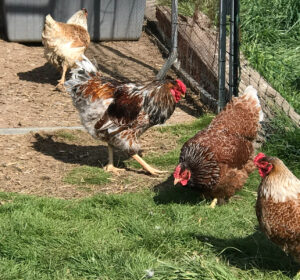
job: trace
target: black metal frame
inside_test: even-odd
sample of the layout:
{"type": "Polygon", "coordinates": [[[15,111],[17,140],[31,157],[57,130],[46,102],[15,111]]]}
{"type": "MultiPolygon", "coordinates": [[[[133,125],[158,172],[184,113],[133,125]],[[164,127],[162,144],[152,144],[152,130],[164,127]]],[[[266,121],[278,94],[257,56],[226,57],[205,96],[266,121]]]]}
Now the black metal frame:
{"type": "Polygon", "coordinates": [[[239,72],[239,28],[238,30],[239,22],[239,0],[220,0],[220,9],[219,13],[220,17],[219,42],[219,65],[218,74],[219,90],[218,111],[220,111],[225,107],[226,103],[230,101],[233,96],[238,96],[239,72]],[[229,93],[226,89],[225,83],[226,81],[226,18],[228,14],[230,17],[230,40],[229,63],[229,93]]]}

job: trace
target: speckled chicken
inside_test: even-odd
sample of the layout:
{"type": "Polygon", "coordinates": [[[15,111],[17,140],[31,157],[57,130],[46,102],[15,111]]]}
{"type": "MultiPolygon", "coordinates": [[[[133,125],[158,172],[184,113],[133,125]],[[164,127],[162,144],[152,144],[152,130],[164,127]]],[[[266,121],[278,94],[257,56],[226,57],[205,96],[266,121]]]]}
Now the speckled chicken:
{"type": "Polygon", "coordinates": [[[254,162],[258,169],[262,180],[258,190],[258,194],[256,206],[256,212],[259,223],[261,229],[271,241],[278,245],[283,251],[292,255],[300,265],[300,181],[285,165],[281,160],[275,157],[269,157],[260,152],[255,158],[254,162]]]}
{"type": "Polygon", "coordinates": [[[145,170],[154,175],[161,172],[147,164],[138,154],[140,149],[138,141],[138,137],[148,129],[154,125],[163,123],[171,116],[175,109],[176,103],[185,95],[186,87],[181,80],[176,80],[154,81],[142,84],[126,83],[122,83],[111,78],[102,76],[95,67],[84,55],[84,59],[78,63],[78,68],[72,70],[72,78],[65,84],[72,97],[73,103],[79,112],[82,124],[93,137],[107,142],[109,155],[108,162],[106,170],[118,173],[120,170],[113,165],[113,146],[127,152],[142,165],[145,170]]]}
{"type": "Polygon", "coordinates": [[[255,168],[253,163],[254,151],[253,143],[257,136],[259,125],[259,121],[263,120],[263,116],[256,90],[250,85],[241,97],[236,97],[226,106],[222,112],[218,114],[207,128],[199,132],[184,144],[181,150],[179,162],[174,172],[174,185],[180,182],[184,186],[190,182],[191,186],[199,190],[207,199],[213,199],[211,206],[214,207],[217,202],[221,203],[227,200],[234,195],[236,191],[242,188],[249,175],[255,168]]]}
{"type": "Polygon", "coordinates": [[[81,60],[83,55],[90,42],[90,38],[87,26],[87,16],[88,14],[86,9],[82,9],[74,14],[66,23],[58,22],[53,19],[50,14],[46,16],[44,28],[42,35],[42,40],[44,47],[44,54],[48,62],[52,64],[62,72],[62,75],[57,86],[58,88],[62,88],[65,82],[66,71],[75,66],[76,61],[81,60]]]}

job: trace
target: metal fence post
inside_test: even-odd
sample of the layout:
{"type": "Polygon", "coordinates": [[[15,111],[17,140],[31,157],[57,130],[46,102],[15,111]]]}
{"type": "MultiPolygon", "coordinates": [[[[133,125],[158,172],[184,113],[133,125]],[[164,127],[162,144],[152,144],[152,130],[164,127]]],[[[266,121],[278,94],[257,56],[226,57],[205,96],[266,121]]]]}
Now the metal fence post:
{"type": "Polygon", "coordinates": [[[167,72],[175,61],[176,61],[178,54],[177,46],[178,44],[178,0],[172,0],[172,6],[171,23],[172,27],[171,42],[171,52],[167,60],[163,66],[160,70],[156,77],[157,80],[160,80],[164,78],[167,72]]]}
{"type": "Polygon", "coordinates": [[[239,56],[239,45],[238,22],[239,0],[231,0],[230,22],[230,54],[229,52],[230,57],[229,62],[229,100],[234,96],[238,96],[238,82],[239,84],[238,78],[239,56]]]}
{"type": "Polygon", "coordinates": [[[226,4],[227,0],[220,0],[220,21],[219,42],[219,55],[218,76],[218,81],[219,83],[218,88],[219,92],[218,103],[218,112],[219,112],[225,107],[226,103],[226,98],[225,93],[226,95],[225,82],[225,76],[226,54],[226,4]]]}

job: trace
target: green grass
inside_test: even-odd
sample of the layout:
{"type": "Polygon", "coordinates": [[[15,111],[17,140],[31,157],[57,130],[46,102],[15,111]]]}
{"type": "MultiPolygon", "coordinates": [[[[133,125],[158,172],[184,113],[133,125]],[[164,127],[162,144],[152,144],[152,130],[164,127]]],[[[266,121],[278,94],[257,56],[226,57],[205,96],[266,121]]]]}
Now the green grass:
{"type": "MultiPolygon", "coordinates": [[[[185,16],[192,16],[194,12],[195,6],[197,3],[198,5],[199,10],[206,14],[216,25],[218,20],[219,1],[217,0],[179,0],[178,3],[178,10],[179,14],[181,14],[185,16]]],[[[166,5],[171,6],[172,0],[158,0],[159,5],[166,5]]]]}
{"type": "MultiPolygon", "coordinates": [[[[268,240],[257,228],[257,222],[254,209],[256,191],[260,181],[259,175],[255,172],[251,175],[244,188],[238,193],[239,197],[228,204],[212,209],[208,207],[208,202],[201,199],[197,193],[185,188],[172,186],[172,177],[161,183],[154,190],[146,190],[136,193],[113,194],[109,195],[101,194],[87,199],[65,200],[0,193],[0,280],[17,279],[43,280],[82,279],[147,279],[147,269],[154,272],[152,279],[161,280],[224,279],[291,279],[300,267],[268,240]]],[[[266,153],[280,156],[295,174],[300,174],[299,143],[296,138],[300,130],[291,126],[285,119],[274,120],[272,133],[268,142],[261,150],[266,153]]],[[[212,117],[206,116],[193,124],[159,128],[167,137],[175,137],[178,145],[198,129],[206,126],[212,117]]],[[[156,161],[157,166],[173,169],[178,160],[175,156],[173,164],[156,161]]],[[[90,170],[83,166],[76,180],[90,170]]]]}
{"type": "Polygon", "coordinates": [[[56,134],[56,136],[65,140],[74,141],[77,139],[77,136],[75,135],[71,132],[64,131],[62,130],[63,131],[58,131],[56,134]]]}
{"type": "Polygon", "coordinates": [[[252,1],[246,0],[241,0],[241,32],[242,36],[241,43],[241,49],[246,56],[253,67],[277,90],[286,98],[289,103],[293,105],[296,111],[300,113],[300,48],[299,44],[300,36],[300,1],[296,0],[278,0],[274,1],[262,0],[256,0],[252,1]]]}
{"type": "Polygon", "coordinates": [[[283,160],[288,167],[292,169],[297,177],[300,177],[300,128],[295,127],[287,117],[283,115],[281,115],[272,121],[270,125],[270,134],[267,142],[264,146],[263,151],[268,154],[278,157],[283,160]]]}
{"type": "Polygon", "coordinates": [[[110,182],[110,174],[106,172],[101,168],[97,167],[84,166],[80,166],[71,170],[64,178],[64,182],[72,184],[80,185],[91,184],[97,184],[99,185],[104,184],[110,182]]]}
{"type": "MultiPolygon", "coordinates": [[[[299,44],[300,38],[300,0],[277,0],[273,1],[265,0],[240,0],[240,17],[241,49],[253,68],[257,70],[276,90],[280,92],[295,109],[300,114],[300,48],[299,44]]],[[[195,3],[199,2],[201,11],[208,15],[214,24],[218,26],[218,20],[219,0],[179,0],[179,13],[188,16],[192,16],[194,12],[195,3]]],[[[171,0],[159,0],[160,5],[171,5],[171,0]]]]}

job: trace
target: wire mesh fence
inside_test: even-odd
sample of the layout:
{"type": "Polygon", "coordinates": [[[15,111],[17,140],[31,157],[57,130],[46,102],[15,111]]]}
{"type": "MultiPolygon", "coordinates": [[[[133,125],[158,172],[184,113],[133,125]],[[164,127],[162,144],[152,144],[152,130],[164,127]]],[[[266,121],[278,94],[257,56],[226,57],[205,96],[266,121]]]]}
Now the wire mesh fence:
{"type": "MultiPolygon", "coordinates": [[[[219,39],[219,29],[215,27],[214,23],[206,15],[196,10],[194,15],[190,17],[179,15],[178,20],[178,57],[181,68],[196,80],[206,91],[210,96],[210,100],[215,106],[219,99],[218,82],[218,61],[219,39]]],[[[257,88],[261,97],[263,105],[267,114],[271,117],[273,109],[273,105],[280,110],[284,111],[291,119],[299,125],[300,123],[300,117],[289,104],[260,74],[251,67],[249,63],[241,53],[239,67],[237,74],[237,78],[239,82],[238,90],[241,92],[250,84],[257,88]]],[[[164,7],[159,7],[157,12],[158,24],[161,31],[169,38],[171,37],[169,20],[171,11],[164,7]]],[[[229,67],[230,56],[232,57],[230,50],[230,37],[226,37],[226,45],[225,60],[226,64],[225,69],[225,81],[224,85],[225,89],[226,103],[230,98],[230,86],[233,82],[230,82],[229,67]]],[[[227,34],[229,34],[230,26],[230,22],[227,15],[226,28],[227,34]]],[[[241,40],[239,35],[238,40],[241,40]]]]}

